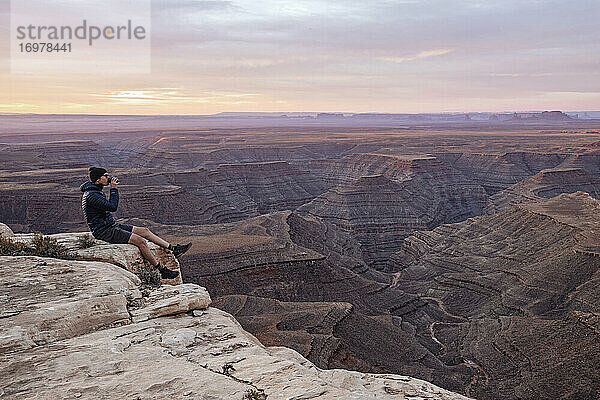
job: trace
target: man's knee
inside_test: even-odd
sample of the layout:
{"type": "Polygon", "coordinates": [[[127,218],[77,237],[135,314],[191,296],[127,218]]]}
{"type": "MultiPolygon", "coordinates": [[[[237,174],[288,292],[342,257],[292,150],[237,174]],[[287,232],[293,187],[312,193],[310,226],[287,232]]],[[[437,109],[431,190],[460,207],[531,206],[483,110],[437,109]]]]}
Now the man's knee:
{"type": "Polygon", "coordinates": [[[147,246],[147,244],[143,237],[140,236],[134,233],[132,233],[129,239],[129,243],[132,244],[137,245],[135,246],[140,247],[147,246]]]}
{"type": "Polygon", "coordinates": [[[148,229],[150,228],[142,227],[133,227],[132,232],[136,234],[142,236],[150,233],[152,232],[148,229]]]}

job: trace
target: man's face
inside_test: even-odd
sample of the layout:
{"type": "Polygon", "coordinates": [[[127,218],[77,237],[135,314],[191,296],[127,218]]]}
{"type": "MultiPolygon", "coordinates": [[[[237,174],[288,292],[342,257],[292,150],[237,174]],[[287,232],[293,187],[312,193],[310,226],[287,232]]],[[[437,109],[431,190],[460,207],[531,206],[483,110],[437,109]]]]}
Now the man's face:
{"type": "Polygon", "coordinates": [[[104,185],[102,186],[107,186],[109,183],[109,175],[110,174],[106,173],[98,179],[97,183],[104,185]]]}

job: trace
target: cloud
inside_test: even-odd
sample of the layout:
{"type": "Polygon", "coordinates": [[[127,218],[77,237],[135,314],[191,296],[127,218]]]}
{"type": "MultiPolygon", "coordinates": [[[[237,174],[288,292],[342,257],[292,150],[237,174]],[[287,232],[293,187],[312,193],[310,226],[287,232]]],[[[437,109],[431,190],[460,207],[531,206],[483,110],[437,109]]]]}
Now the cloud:
{"type": "Polygon", "coordinates": [[[397,63],[403,63],[403,62],[432,57],[443,55],[453,52],[456,49],[438,49],[434,50],[422,51],[414,55],[409,56],[395,57],[377,57],[378,60],[387,61],[397,63]]]}
{"type": "Polygon", "coordinates": [[[230,9],[235,7],[232,1],[216,0],[184,0],[170,1],[154,1],[152,5],[155,11],[176,10],[174,9],[187,10],[200,10],[204,11],[225,10],[230,9]]]}
{"type": "Polygon", "coordinates": [[[487,75],[489,76],[496,77],[542,77],[555,75],[552,73],[491,73],[487,75]]]}
{"type": "Polygon", "coordinates": [[[127,89],[108,91],[93,95],[107,100],[106,103],[117,103],[133,105],[148,105],[152,104],[157,105],[163,104],[190,103],[238,104],[253,102],[239,99],[247,97],[256,96],[259,94],[251,93],[221,92],[209,92],[193,95],[184,93],[178,88],[145,88],[143,89],[127,89]]]}
{"type": "MultiPolygon", "coordinates": [[[[531,108],[547,99],[533,94],[550,92],[559,93],[549,100],[574,99],[584,90],[600,91],[600,53],[598,49],[600,1],[595,0],[477,1],[418,0],[410,1],[388,0],[277,0],[153,0],[152,19],[152,74],[118,76],[107,80],[73,76],[16,76],[0,71],[0,103],[12,104],[18,109],[37,102],[57,107],[61,104],[96,104],[101,111],[143,110],[204,112],[268,110],[276,111],[281,103],[297,110],[388,111],[410,111],[413,104],[439,109],[450,102],[466,109],[479,107],[510,109],[513,101],[517,108],[531,108]],[[238,100],[243,107],[228,107],[238,100]],[[52,88],[47,81],[65,88],[52,88]]],[[[3,54],[0,42],[0,64],[7,65],[8,51],[3,54]]],[[[595,99],[583,96],[590,108],[595,99]]]]}
{"type": "Polygon", "coordinates": [[[7,103],[5,104],[0,104],[0,109],[6,109],[18,111],[21,110],[35,109],[40,108],[40,106],[35,104],[27,103],[7,103]]]}

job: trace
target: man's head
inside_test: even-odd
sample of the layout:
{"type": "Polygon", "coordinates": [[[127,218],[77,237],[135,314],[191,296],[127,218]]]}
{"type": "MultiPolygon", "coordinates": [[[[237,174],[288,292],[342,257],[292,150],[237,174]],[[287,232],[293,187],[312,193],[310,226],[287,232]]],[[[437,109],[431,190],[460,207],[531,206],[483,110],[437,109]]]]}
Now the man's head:
{"type": "Polygon", "coordinates": [[[101,184],[104,186],[108,185],[110,181],[109,179],[109,175],[105,169],[104,168],[90,167],[89,170],[90,181],[95,184],[101,184]]]}

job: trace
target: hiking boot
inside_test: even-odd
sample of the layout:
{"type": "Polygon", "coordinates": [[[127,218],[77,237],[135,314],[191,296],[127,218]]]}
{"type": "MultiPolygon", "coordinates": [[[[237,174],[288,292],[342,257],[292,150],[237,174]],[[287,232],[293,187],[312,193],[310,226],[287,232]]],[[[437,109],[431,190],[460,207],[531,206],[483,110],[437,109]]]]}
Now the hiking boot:
{"type": "Polygon", "coordinates": [[[193,242],[190,242],[184,245],[178,244],[175,247],[174,245],[173,253],[176,258],[180,257],[182,255],[191,247],[192,243],[193,242]]]}
{"type": "Polygon", "coordinates": [[[167,267],[159,266],[158,269],[160,273],[162,279],[173,279],[179,276],[179,271],[171,270],[167,267]]]}

